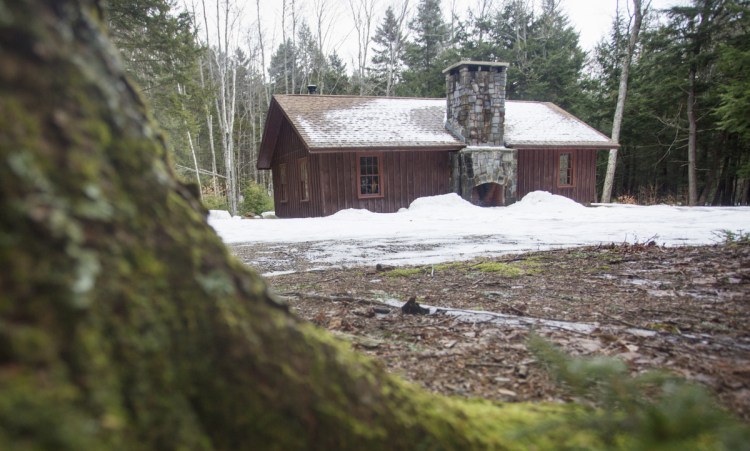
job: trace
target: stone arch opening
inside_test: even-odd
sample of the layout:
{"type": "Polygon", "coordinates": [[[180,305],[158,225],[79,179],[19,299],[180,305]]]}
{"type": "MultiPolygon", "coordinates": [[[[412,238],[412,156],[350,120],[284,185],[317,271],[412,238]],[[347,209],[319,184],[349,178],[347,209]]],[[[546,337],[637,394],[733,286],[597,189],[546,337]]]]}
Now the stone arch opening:
{"type": "Polygon", "coordinates": [[[486,207],[505,206],[504,186],[497,183],[489,182],[491,183],[484,183],[474,187],[471,193],[471,202],[476,205],[486,207]]]}

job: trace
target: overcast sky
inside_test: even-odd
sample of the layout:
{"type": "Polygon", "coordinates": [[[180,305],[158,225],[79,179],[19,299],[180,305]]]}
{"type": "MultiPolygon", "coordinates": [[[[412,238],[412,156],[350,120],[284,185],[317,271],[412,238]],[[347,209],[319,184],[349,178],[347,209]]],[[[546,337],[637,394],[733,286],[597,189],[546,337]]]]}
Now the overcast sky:
{"type": "MultiPolygon", "coordinates": [[[[329,5],[326,25],[323,30],[328,30],[329,34],[324,50],[328,54],[335,49],[351,70],[356,63],[357,43],[349,4],[349,0],[296,0],[297,17],[303,17],[314,30],[315,17],[314,12],[321,3],[329,5]]],[[[608,31],[615,13],[618,1],[622,10],[630,6],[633,0],[562,0],[562,6],[569,18],[571,24],[580,32],[580,44],[584,50],[592,50],[594,46],[608,31]]],[[[281,12],[282,0],[260,0],[261,24],[268,56],[272,53],[281,41],[281,12]]],[[[243,9],[240,28],[246,31],[250,30],[257,31],[257,23],[256,2],[249,0],[236,0],[243,9]]],[[[462,15],[468,8],[474,7],[480,0],[443,0],[443,11],[447,17],[454,1],[457,9],[462,15]]],[[[376,8],[373,32],[381,20],[388,5],[399,4],[405,0],[376,0],[376,8]]],[[[689,4],[691,0],[651,0],[652,9],[662,9],[677,5],[689,4]]],[[[410,7],[414,12],[420,0],[409,0],[410,7]]],[[[212,5],[215,0],[207,0],[208,10],[212,11],[212,5]]],[[[287,0],[287,8],[291,4],[292,0],[287,0]]],[[[532,0],[538,4],[541,0],[532,0]]],[[[503,0],[496,0],[499,5],[503,0]]],[[[184,0],[188,3],[195,0],[184,0]]]]}

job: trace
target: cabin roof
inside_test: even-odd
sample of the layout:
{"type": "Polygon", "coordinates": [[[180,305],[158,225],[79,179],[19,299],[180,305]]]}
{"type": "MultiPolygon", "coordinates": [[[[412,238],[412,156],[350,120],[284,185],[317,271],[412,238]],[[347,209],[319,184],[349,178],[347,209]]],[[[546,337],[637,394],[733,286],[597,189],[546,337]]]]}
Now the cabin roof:
{"type": "Polygon", "coordinates": [[[434,99],[307,95],[293,95],[291,96],[276,96],[279,104],[311,150],[323,148],[418,147],[425,146],[429,147],[447,145],[459,148],[464,145],[444,128],[446,100],[434,99]]]}
{"type": "MultiPolygon", "coordinates": [[[[285,117],[300,136],[310,152],[329,152],[364,149],[456,150],[466,147],[464,143],[445,129],[446,99],[308,95],[275,95],[272,99],[258,163],[260,169],[269,168],[277,136],[268,136],[279,132],[281,118],[285,117]]],[[[506,101],[505,128],[504,136],[505,146],[512,148],[535,147],[597,148],[602,149],[617,147],[609,138],[550,102],[506,101]]]]}
{"type": "Polygon", "coordinates": [[[591,147],[605,149],[618,147],[610,138],[553,103],[547,102],[521,101],[506,101],[506,108],[504,137],[505,145],[512,148],[537,146],[542,147],[591,147]]]}

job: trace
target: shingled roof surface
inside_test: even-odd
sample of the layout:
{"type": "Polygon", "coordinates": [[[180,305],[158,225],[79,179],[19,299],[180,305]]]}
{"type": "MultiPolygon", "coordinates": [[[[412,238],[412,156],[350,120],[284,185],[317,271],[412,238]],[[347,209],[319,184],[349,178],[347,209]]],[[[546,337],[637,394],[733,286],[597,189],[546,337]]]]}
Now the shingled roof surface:
{"type": "Polygon", "coordinates": [[[325,148],[418,147],[453,146],[460,148],[464,145],[444,128],[446,101],[438,99],[358,97],[350,96],[297,95],[277,95],[275,98],[311,150],[325,148]]]}
{"type": "Polygon", "coordinates": [[[504,136],[505,145],[509,147],[530,146],[557,146],[611,148],[616,146],[608,137],[566,111],[551,103],[543,102],[515,101],[506,101],[505,131],[504,136]]]}
{"type": "MultiPolygon", "coordinates": [[[[465,145],[445,129],[446,99],[364,97],[313,95],[277,95],[275,98],[293,125],[311,150],[322,149],[350,148],[449,147],[461,148],[465,145]]],[[[573,116],[551,103],[506,101],[505,142],[506,147],[527,146],[579,146],[609,148],[614,144],[607,137],[573,116]]]]}

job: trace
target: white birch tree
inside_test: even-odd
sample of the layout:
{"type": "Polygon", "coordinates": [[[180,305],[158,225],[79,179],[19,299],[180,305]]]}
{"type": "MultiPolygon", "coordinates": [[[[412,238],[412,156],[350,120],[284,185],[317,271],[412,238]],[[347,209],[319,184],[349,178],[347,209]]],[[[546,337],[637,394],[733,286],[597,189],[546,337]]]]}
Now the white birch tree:
{"type": "MultiPolygon", "coordinates": [[[[618,95],[612,126],[611,140],[619,144],[620,133],[623,117],[624,107],[628,89],[628,82],[631,63],[636,47],[644,15],[646,14],[650,6],[650,0],[644,6],[642,0],[633,0],[633,10],[630,15],[628,44],[625,52],[622,57],[620,78],[619,82],[618,95]]],[[[611,197],[617,160],[618,149],[609,149],[607,169],[602,193],[601,202],[607,203],[611,202],[611,197]]]]}

